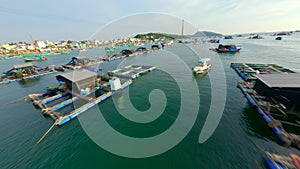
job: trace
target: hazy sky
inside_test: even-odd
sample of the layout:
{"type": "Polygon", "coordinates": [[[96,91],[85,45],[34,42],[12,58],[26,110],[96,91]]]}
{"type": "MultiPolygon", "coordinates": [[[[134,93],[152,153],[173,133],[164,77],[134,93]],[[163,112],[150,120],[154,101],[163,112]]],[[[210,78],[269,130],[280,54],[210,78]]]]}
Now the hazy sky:
{"type": "MultiPolygon", "coordinates": [[[[200,30],[205,30],[219,32],[225,34],[270,31],[295,30],[300,29],[300,0],[208,0],[167,0],[163,1],[159,0],[150,0],[146,1],[136,0],[129,1],[113,0],[76,0],[27,0],[23,1],[9,0],[1,0],[0,11],[0,16],[1,20],[0,43],[22,41],[30,41],[31,39],[54,40],[72,39],[74,40],[87,39],[101,27],[119,18],[138,13],[149,12],[160,12],[176,16],[183,18],[191,23],[200,30]]],[[[140,24],[146,24],[145,20],[140,24]]],[[[178,29],[178,35],[181,30],[178,29]]]]}

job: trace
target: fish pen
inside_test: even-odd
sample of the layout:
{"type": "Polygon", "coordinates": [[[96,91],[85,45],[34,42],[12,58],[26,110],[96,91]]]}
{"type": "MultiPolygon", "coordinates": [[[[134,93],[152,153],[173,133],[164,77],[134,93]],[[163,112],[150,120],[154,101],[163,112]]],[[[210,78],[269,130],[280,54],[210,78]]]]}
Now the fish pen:
{"type": "Polygon", "coordinates": [[[252,75],[255,74],[276,74],[289,73],[293,73],[295,72],[287,68],[285,68],[277,64],[263,64],[245,63],[231,63],[231,66],[238,74],[243,80],[248,81],[255,80],[256,78],[252,75]]]}
{"type": "Polygon", "coordinates": [[[152,52],[152,50],[144,47],[140,47],[135,50],[135,51],[127,49],[122,50],[119,54],[110,55],[102,56],[98,56],[99,60],[104,61],[110,61],[122,59],[126,57],[128,57],[140,55],[152,52]]]}
{"type": "Polygon", "coordinates": [[[150,72],[156,69],[157,68],[153,66],[137,65],[132,65],[122,68],[120,68],[116,70],[110,71],[107,72],[109,76],[113,76],[121,78],[134,79],[135,79],[148,72],[150,72]]]}
{"type": "Polygon", "coordinates": [[[31,63],[28,63],[24,64],[14,65],[14,67],[8,71],[3,73],[2,77],[1,75],[0,78],[0,84],[7,84],[16,81],[29,79],[38,78],[38,77],[50,74],[56,73],[57,71],[52,68],[48,67],[39,67],[31,64],[31,63]]]}
{"type": "Polygon", "coordinates": [[[300,149],[300,137],[297,132],[299,131],[300,123],[300,105],[299,101],[300,97],[300,74],[292,71],[288,69],[281,66],[276,65],[275,69],[273,69],[274,64],[258,64],[262,69],[258,70],[264,73],[259,75],[255,69],[257,64],[237,64],[240,66],[233,64],[231,65],[245,81],[238,82],[237,86],[242,92],[250,103],[257,111],[261,115],[263,119],[272,130],[275,134],[279,140],[287,146],[293,146],[300,149]],[[242,67],[246,68],[243,70],[239,69],[242,67]],[[249,74],[244,73],[246,70],[249,74]],[[247,65],[246,67],[242,65],[247,65]]]}
{"type": "Polygon", "coordinates": [[[57,81],[59,82],[59,86],[48,91],[44,93],[36,94],[31,94],[27,96],[32,100],[34,106],[40,108],[43,115],[49,116],[54,119],[56,125],[60,126],[73,119],[79,115],[110,97],[116,93],[131,85],[133,80],[129,79],[121,79],[117,77],[101,76],[93,72],[83,69],[81,70],[76,70],[60,75],[56,76],[57,81]],[[78,103],[79,107],[71,111],[64,113],[60,110],[65,108],[70,105],[75,104],[73,103],[78,103]]]}

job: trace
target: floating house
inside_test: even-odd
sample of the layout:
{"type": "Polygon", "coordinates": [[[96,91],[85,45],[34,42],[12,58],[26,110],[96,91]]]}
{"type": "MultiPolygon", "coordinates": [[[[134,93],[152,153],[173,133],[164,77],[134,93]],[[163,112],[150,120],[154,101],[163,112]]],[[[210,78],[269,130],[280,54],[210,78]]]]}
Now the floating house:
{"type": "Polygon", "coordinates": [[[61,75],[56,76],[57,81],[63,83],[64,83],[68,90],[72,91],[74,93],[80,93],[83,89],[90,88],[95,88],[95,85],[97,74],[93,72],[83,69],[81,70],[79,72],[79,70],[71,72],[66,73],[61,75]]]}
{"type": "MultiPolygon", "coordinates": [[[[44,93],[36,94],[31,94],[27,96],[32,100],[34,105],[42,109],[42,114],[52,117],[55,121],[55,125],[62,125],[86,111],[92,107],[103,101],[118,92],[132,84],[132,79],[121,79],[117,77],[113,76],[114,77],[102,76],[84,69],[79,69],[60,75],[56,76],[56,78],[59,83],[58,87],[50,90],[44,93]],[[59,112],[59,110],[67,106],[80,101],[77,108],[70,112],[59,112]],[[53,105],[52,101],[55,101],[55,105],[53,105]]],[[[144,69],[141,69],[140,72],[144,71],[144,69]]],[[[143,67],[148,67],[146,66],[140,66],[143,67]]]]}
{"type": "Polygon", "coordinates": [[[291,73],[287,74],[262,74],[254,75],[257,79],[253,88],[256,91],[261,95],[272,98],[283,98],[288,100],[293,104],[299,108],[300,108],[300,73],[291,73]]]}
{"type": "Polygon", "coordinates": [[[300,95],[300,74],[283,67],[276,64],[262,64],[232,63],[231,67],[241,76],[244,81],[240,81],[237,85],[250,103],[257,111],[261,115],[263,119],[272,130],[280,141],[287,146],[291,145],[299,149],[300,149],[300,139],[299,132],[300,123],[299,125],[300,117],[299,113],[300,111],[299,101],[300,95]],[[289,128],[289,131],[285,130],[289,128]]]}

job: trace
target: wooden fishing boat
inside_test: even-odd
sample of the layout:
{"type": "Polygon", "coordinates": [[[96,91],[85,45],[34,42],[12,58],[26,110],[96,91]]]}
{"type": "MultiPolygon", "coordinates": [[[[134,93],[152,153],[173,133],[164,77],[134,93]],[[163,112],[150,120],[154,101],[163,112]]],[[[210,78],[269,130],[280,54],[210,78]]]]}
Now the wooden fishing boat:
{"type": "Polygon", "coordinates": [[[215,51],[219,53],[233,53],[238,52],[242,49],[241,48],[236,46],[237,45],[224,45],[220,44],[217,49],[216,47],[215,50],[215,51]]]}
{"type": "Polygon", "coordinates": [[[43,61],[47,60],[47,57],[45,56],[35,56],[28,58],[24,58],[24,61],[27,62],[39,61],[43,61]]]}

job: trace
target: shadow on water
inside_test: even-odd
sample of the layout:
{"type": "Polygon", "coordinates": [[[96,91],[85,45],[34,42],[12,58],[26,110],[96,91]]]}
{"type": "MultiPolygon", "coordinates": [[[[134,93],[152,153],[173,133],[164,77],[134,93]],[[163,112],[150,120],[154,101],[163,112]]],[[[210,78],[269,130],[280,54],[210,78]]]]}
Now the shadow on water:
{"type": "Polygon", "coordinates": [[[39,84],[39,78],[33,78],[31,79],[21,80],[17,82],[23,87],[31,87],[39,84]]]}
{"type": "Polygon", "coordinates": [[[274,141],[278,143],[282,143],[280,141],[272,131],[271,128],[268,127],[266,122],[264,121],[262,117],[253,107],[248,104],[244,109],[241,118],[242,118],[241,123],[243,124],[241,124],[245,132],[250,135],[259,138],[263,139],[267,141],[269,140],[274,141]]]}

